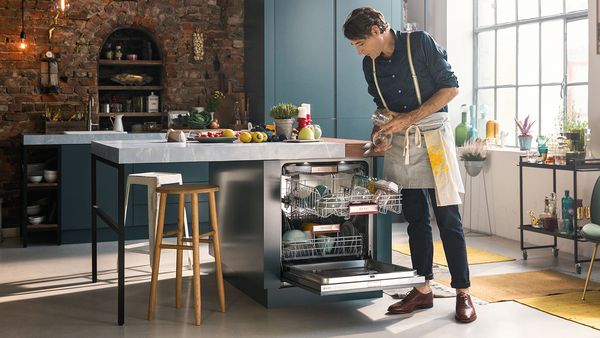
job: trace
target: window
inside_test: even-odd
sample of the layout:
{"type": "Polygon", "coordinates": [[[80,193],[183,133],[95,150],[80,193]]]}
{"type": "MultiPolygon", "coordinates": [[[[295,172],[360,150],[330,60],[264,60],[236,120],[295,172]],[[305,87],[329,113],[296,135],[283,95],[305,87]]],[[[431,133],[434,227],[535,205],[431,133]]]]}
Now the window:
{"type": "Polygon", "coordinates": [[[587,0],[474,0],[475,25],[474,29],[475,45],[475,99],[478,106],[487,105],[502,129],[509,132],[507,142],[517,145],[517,132],[513,117],[523,119],[528,115],[535,119],[534,134],[546,135],[558,133],[566,123],[587,121],[588,85],[588,15],[587,0]]]}

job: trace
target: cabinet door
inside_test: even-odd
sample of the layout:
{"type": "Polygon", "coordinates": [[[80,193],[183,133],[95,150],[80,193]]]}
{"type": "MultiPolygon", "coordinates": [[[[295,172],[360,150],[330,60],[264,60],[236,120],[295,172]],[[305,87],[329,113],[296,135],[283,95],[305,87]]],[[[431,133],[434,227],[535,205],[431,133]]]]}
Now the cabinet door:
{"type": "MultiPolygon", "coordinates": [[[[348,124],[349,120],[341,121],[341,119],[356,118],[364,118],[369,119],[371,114],[376,107],[371,96],[367,93],[367,87],[362,68],[362,64],[363,56],[358,55],[355,47],[345,38],[342,27],[347,16],[353,9],[366,6],[374,8],[382,12],[393,30],[401,29],[401,1],[385,0],[338,0],[336,8],[336,83],[337,127],[338,135],[345,134],[341,129],[348,124]]],[[[344,135],[347,137],[353,135],[344,135]]]]}
{"type": "MultiPolygon", "coordinates": [[[[335,29],[334,0],[276,0],[274,4],[274,65],[275,73],[274,100],[273,104],[283,102],[288,102],[298,105],[302,103],[310,103],[312,119],[333,119],[335,110],[334,101],[334,65],[335,59],[334,55],[335,41],[334,35],[335,29]]],[[[266,122],[272,120],[266,111],[266,122]]],[[[270,107],[268,101],[265,105],[267,109],[270,107]]]]}

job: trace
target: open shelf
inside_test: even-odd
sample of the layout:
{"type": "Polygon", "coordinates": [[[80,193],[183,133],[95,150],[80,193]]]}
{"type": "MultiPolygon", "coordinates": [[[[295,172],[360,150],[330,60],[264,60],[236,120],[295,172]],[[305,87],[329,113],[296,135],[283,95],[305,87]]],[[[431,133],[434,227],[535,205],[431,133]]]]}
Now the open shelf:
{"type": "Polygon", "coordinates": [[[115,60],[101,59],[99,60],[98,61],[99,65],[116,66],[161,66],[162,64],[162,60],[137,60],[133,61],[127,60],[115,60]]]}
{"type": "Polygon", "coordinates": [[[98,113],[97,116],[100,117],[113,117],[117,115],[123,115],[127,117],[156,117],[167,116],[167,113],[163,112],[122,112],[118,113],[98,113]]]}
{"type": "Polygon", "coordinates": [[[58,187],[58,183],[54,182],[55,183],[50,183],[44,182],[42,183],[27,183],[27,188],[34,189],[52,188],[56,188],[58,187]]]}
{"type": "Polygon", "coordinates": [[[120,85],[116,86],[98,86],[98,90],[103,90],[124,91],[143,90],[152,91],[159,91],[163,89],[163,87],[161,86],[129,86],[120,85]]]}
{"type": "Polygon", "coordinates": [[[49,230],[54,230],[58,229],[58,224],[28,224],[27,227],[28,230],[32,230],[33,231],[38,230],[36,231],[49,230]]]}
{"type": "Polygon", "coordinates": [[[557,231],[550,231],[543,228],[536,228],[530,225],[523,225],[523,227],[521,227],[522,230],[534,232],[553,236],[569,239],[574,239],[577,237],[572,233],[567,234],[565,233],[561,233],[557,231]]]}

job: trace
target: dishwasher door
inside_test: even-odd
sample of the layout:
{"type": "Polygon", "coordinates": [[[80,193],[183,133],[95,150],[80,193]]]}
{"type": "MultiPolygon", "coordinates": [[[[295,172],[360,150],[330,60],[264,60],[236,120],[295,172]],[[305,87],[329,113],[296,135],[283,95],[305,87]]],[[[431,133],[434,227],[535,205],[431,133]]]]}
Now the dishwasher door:
{"type": "Polygon", "coordinates": [[[321,295],[328,295],[343,294],[399,288],[403,288],[424,285],[425,281],[424,276],[418,276],[415,270],[391,264],[379,262],[369,259],[359,259],[355,260],[304,264],[284,264],[282,276],[285,281],[321,295]]]}

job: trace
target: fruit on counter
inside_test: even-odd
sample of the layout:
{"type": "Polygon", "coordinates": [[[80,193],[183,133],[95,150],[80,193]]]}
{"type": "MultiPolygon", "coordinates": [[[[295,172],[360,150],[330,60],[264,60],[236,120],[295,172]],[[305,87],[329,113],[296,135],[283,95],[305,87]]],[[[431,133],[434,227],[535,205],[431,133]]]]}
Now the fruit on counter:
{"type": "Polygon", "coordinates": [[[219,123],[217,119],[213,119],[208,126],[208,128],[213,129],[218,129],[220,127],[219,123]]]}
{"type": "Polygon", "coordinates": [[[252,134],[249,132],[242,132],[241,134],[240,132],[239,140],[244,143],[248,143],[252,142],[252,134]]]}
{"type": "Polygon", "coordinates": [[[235,132],[231,129],[224,129],[222,132],[222,136],[225,137],[235,137],[235,132]]]}
{"type": "Polygon", "coordinates": [[[257,143],[260,143],[266,141],[266,137],[260,132],[253,132],[252,135],[252,140],[257,143]]]}
{"type": "Polygon", "coordinates": [[[319,139],[322,135],[322,131],[319,125],[314,125],[314,135],[315,139],[319,139]]]}
{"type": "Polygon", "coordinates": [[[308,128],[308,126],[301,129],[298,134],[298,139],[301,140],[314,140],[315,138],[314,132],[313,132],[312,128],[308,128]]]}

